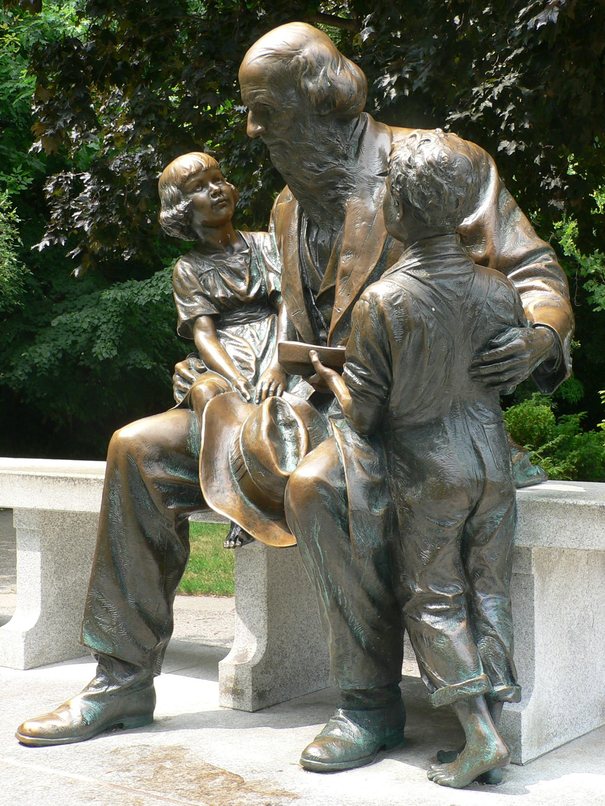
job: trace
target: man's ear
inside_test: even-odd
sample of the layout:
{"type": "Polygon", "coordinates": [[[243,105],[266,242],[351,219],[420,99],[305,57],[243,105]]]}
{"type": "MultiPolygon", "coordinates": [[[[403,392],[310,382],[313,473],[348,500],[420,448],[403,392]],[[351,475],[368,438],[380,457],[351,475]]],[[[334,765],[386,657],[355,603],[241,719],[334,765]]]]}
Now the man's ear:
{"type": "Polygon", "coordinates": [[[228,181],[227,183],[232,193],[235,206],[238,203],[240,196],[238,189],[232,184],[228,181]]]}

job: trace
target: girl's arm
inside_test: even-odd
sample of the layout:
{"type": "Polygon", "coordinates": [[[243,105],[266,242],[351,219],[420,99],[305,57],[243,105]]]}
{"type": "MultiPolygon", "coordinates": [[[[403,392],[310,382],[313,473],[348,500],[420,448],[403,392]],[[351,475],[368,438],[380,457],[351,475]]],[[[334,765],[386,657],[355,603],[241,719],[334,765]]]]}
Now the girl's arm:
{"type": "Polygon", "coordinates": [[[256,402],[260,402],[270,396],[280,396],[283,394],[287,380],[287,375],[281,366],[278,361],[278,351],[277,346],[279,342],[294,338],[294,330],[290,322],[284,302],[280,301],[278,308],[277,333],[273,356],[271,362],[260,378],[256,390],[256,402]]]}
{"type": "Polygon", "coordinates": [[[196,318],[193,327],[193,339],[200,356],[208,369],[216,372],[227,379],[233,387],[248,402],[252,401],[254,393],[253,387],[246,377],[239,372],[232,360],[219,341],[213,317],[204,315],[196,318]]]}

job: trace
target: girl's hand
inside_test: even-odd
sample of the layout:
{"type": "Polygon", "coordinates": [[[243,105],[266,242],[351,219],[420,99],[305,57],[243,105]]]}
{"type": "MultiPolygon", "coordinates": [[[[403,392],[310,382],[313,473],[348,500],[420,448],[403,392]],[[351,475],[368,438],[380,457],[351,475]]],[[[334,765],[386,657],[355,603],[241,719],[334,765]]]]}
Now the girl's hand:
{"type": "Polygon", "coordinates": [[[238,392],[243,399],[247,402],[252,402],[254,398],[254,387],[245,376],[239,375],[233,380],[231,382],[233,389],[238,392]]]}
{"type": "Polygon", "coordinates": [[[256,390],[255,402],[259,403],[271,396],[282,396],[284,392],[287,378],[285,372],[279,367],[269,367],[263,373],[257,385],[256,390]]]}
{"type": "Polygon", "coordinates": [[[189,391],[192,385],[198,380],[200,376],[206,369],[203,363],[199,358],[190,355],[185,359],[175,365],[173,377],[173,392],[174,398],[177,403],[181,402],[189,391]]]}

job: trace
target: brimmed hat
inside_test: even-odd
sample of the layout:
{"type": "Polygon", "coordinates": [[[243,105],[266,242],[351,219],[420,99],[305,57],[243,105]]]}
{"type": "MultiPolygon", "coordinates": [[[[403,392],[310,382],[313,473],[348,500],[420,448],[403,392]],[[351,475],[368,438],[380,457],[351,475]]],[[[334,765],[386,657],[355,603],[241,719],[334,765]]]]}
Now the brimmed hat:
{"type": "Polygon", "coordinates": [[[200,477],[202,492],[208,505],[239,525],[259,541],[272,546],[291,546],[297,542],[289,530],[284,517],[284,493],[288,478],[306,454],[328,437],[328,427],[325,420],[309,403],[292,395],[268,398],[260,404],[246,403],[237,392],[223,394],[209,401],[204,411],[202,431],[202,448],[200,460],[200,477]]]}

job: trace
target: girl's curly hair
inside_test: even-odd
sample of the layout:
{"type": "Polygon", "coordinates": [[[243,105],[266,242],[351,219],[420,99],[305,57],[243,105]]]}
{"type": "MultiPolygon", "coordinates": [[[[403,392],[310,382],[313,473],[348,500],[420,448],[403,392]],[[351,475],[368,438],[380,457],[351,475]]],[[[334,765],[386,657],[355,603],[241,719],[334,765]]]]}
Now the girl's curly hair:
{"type": "Polygon", "coordinates": [[[159,219],[161,227],[168,235],[185,240],[194,240],[196,236],[191,228],[190,217],[191,200],[186,196],[182,189],[183,183],[194,173],[212,168],[220,169],[218,162],[208,154],[201,152],[192,152],[178,157],[167,166],[159,177],[158,188],[161,204],[159,219]]]}

